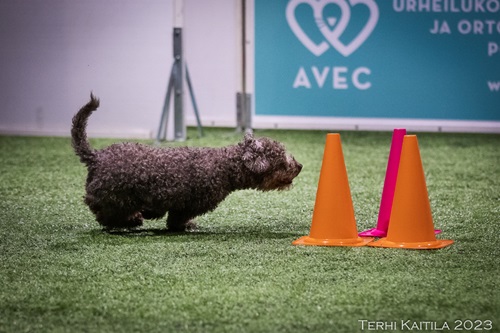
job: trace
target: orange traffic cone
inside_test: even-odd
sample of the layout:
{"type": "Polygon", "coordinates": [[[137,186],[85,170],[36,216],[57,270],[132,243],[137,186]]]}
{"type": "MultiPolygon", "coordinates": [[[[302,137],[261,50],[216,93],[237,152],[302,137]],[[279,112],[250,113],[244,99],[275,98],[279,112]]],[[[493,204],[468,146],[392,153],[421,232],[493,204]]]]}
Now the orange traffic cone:
{"type": "Polygon", "coordinates": [[[346,246],[363,246],[373,240],[373,238],[362,238],[358,236],[352,201],[344,159],[341,144],[340,135],[336,133],[327,134],[323,159],[313,214],[312,223],[309,236],[305,236],[296,240],[291,244],[298,245],[346,246]]]}
{"type": "Polygon", "coordinates": [[[453,240],[437,240],[435,236],[433,221],[419,148],[416,135],[405,135],[401,155],[391,215],[387,237],[374,242],[368,245],[378,247],[420,249],[436,249],[445,247],[453,243],[453,240]]]}

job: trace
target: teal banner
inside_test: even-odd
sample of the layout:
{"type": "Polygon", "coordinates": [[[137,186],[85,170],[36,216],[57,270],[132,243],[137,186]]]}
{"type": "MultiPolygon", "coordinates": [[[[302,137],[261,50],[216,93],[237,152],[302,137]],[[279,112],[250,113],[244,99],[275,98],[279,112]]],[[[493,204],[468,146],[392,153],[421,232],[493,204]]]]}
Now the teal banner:
{"type": "Polygon", "coordinates": [[[500,0],[259,0],[255,0],[255,115],[372,118],[387,118],[500,121],[500,0]]]}

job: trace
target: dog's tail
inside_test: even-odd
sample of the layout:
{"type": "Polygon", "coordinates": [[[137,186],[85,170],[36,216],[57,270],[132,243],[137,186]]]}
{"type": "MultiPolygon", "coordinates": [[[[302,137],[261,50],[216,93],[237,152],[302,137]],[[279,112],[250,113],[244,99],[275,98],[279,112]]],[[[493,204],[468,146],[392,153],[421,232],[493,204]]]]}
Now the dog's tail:
{"type": "Polygon", "coordinates": [[[99,99],[97,98],[91,93],[90,97],[90,101],[80,109],[72,119],[72,128],[71,132],[72,138],[72,145],[76,154],[80,157],[81,162],[87,165],[91,164],[95,158],[95,151],[91,147],[86,134],[86,130],[88,119],[94,110],[95,111],[99,106],[99,99]]]}

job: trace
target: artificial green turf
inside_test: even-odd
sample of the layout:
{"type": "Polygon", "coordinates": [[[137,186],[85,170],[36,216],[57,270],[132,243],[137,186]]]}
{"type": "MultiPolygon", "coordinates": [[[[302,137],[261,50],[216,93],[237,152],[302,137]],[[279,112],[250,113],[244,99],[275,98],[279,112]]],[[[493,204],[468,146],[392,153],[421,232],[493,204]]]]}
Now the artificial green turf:
{"type": "MultiPolygon", "coordinates": [[[[452,246],[439,250],[424,251],[370,248],[295,247],[290,242],[309,232],[326,132],[312,131],[257,131],[256,135],[266,135],[283,142],[304,168],[290,191],[264,193],[250,190],[233,193],[213,212],[198,218],[200,231],[178,235],[164,234],[164,221],[149,222],[137,232],[104,233],[82,201],[86,171],[72,152],[68,138],[0,137],[0,332],[359,332],[375,321],[400,330],[416,322],[424,332],[447,324],[451,331],[460,320],[491,321],[494,331],[500,331],[499,239],[500,185],[500,135],[420,133],[418,137],[435,226],[444,230],[438,238],[456,240],[452,246]]],[[[392,133],[374,132],[341,132],[342,143],[359,232],[375,226],[392,133]]],[[[220,146],[237,142],[240,136],[229,129],[205,129],[206,136],[199,139],[191,128],[186,145],[220,146]]],[[[113,140],[91,140],[95,147],[110,145],[113,140]]]]}

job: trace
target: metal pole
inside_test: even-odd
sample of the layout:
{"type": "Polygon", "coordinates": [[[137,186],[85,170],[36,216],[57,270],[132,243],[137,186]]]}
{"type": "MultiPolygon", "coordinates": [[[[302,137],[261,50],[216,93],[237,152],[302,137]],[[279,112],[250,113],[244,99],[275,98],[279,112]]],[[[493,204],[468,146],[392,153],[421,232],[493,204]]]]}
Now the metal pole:
{"type": "Polygon", "coordinates": [[[175,73],[173,90],[174,88],[174,139],[177,141],[184,141],[186,138],[186,131],[184,119],[184,86],[183,88],[184,75],[182,37],[182,28],[176,27],[174,29],[174,61],[175,73]]]}
{"type": "Polygon", "coordinates": [[[246,92],[246,0],[242,0],[242,8],[241,12],[242,18],[242,36],[241,40],[242,54],[242,92],[245,96],[246,92]]]}
{"type": "Polygon", "coordinates": [[[251,106],[251,96],[247,93],[246,80],[247,82],[246,67],[247,67],[246,50],[246,0],[241,0],[241,61],[241,88],[243,90],[239,93],[237,93],[237,131],[252,131],[251,106]]]}

